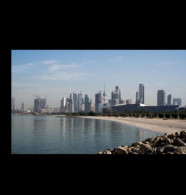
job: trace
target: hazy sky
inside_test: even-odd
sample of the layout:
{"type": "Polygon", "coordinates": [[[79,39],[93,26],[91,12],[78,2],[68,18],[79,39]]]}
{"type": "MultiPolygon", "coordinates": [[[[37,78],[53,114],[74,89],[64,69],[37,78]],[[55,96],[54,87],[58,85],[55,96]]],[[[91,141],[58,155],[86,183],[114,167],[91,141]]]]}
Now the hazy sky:
{"type": "Polygon", "coordinates": [[[25,109],[33,106],[34,95],[37,95],[43,98],[47,96],[47,104],[51,107],[59,107],[62,97],[68,97],[71,92],[79,93],[81,91],[83,95],[88,94],[94,101],[95,93],[100,90],[103,90],[105,82],[107,98],[110,99],[111,93],[115,88],[116,85],[120,86],[122,99],[132,99],[135,104],[136,93],[139,89],[139,83],[143,83],[145,87],[145,105],[157,105],[157,90],[164,89],[167,95],[172,93],[172,98],[182,98],[182,105],[186,105],[186,50],[12,50],[12,56],[11,60],[12,70],[12,97],[15,97],[16,108],[20,108],[23,101],[25,104],[25,109]]]}

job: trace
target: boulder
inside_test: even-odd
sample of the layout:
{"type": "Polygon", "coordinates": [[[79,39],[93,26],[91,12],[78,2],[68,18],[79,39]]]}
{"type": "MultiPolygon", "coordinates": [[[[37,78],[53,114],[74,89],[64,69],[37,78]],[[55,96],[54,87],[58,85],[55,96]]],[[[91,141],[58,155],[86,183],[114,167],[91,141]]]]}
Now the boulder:
{"type": "Polygon", "coordinates": [[[186,146],[181,146],[183,147],[179,147],[182,152],[182,154],[186,154],[186,146]]]}
{"type": "Polygon", "coordinates": [[[181,135],[179,134],[181,133],[177,132],[176,131],[175,136],[179,137],[181,135]]]}
{"type": "Polygon", "coordinates": [[[117,154],[128,154],[127,148],[123,147],[120,146],[120,148],[119,146],[115,152],[117,154]]]}
{"type": "Polygon", "coordinates": [[[164,139],[168,138],[167,137],[167,133],[164,134],[164,139]]]}
{"type": "Polygon", "coordinates": [[[103,154],[103,152],[98,152],[98,154],[103,154]]]}
{"type": "Polygon", "coordinates": [[[181,139],[177,138],[174,140],[174,145],[179,146],[186,146],[186,145],[181,139]]]}
{"type": "Polygon", "coordinates": [[[129,153],[133,152],[131,151],[131,147],[128,147],[127,150],[128,154],[129,153]]]}
{"type": "Polygon", "coordinates": [[[160,147],[165,145],[165,141],[161,139],[159,139],[155,144],[156,147],[160,147]]]}
{"type": "Polygon", "coordinates": [[[175,147],[170,145],[167,145],[163,147],[160,149],[164,151],[161,152],[165,153],[170,152],[174,152],[175,151],[175,147]]]}
{"type": "Polygon", "coordinates": [[[140,148],[135,147],[137,148],[134,147],[131,147],[131,152],[136,153],[138,153],[139,149],[140,148]]]}
{"type": "Polygon", "coordinates": [[[173,139],[175,137],[175,133],[171,133],[173,134],[169,134],[167,137],[171,139],[173,139]]]}
{"type": "Polygon", "coordinates": [[[112,154],[111,151],[107,151],[106,154],[112,154]]]}
{"type": "Polygon", "coordinates": [[[166,138],[165,141],[166,144],[172,144],[173,142],[170,138],[166,138]]]}
{"type": "Polygon", "coordinates": [[[155,138],[151,137],[146,139],[145,140],[145,141],[150,142],[155,138]]]}
{"type": "Polygon", "coordinates": [[[182,138],[186,139],[186,131],[181,131],[180,134],[180,138],[182,138]]]}
{"type": "Polygon", "coordinates": [[[109,149],[105,149],[108,151],[112,151],[112,148],[107,148],[109,149]]]}
{"type": "Polygon", "coordinates": [[[143,153],[146,153],[147,151],[152,149],[152,147],[148,144],[143,144],[141,145],[139,150],[143,153]]]}

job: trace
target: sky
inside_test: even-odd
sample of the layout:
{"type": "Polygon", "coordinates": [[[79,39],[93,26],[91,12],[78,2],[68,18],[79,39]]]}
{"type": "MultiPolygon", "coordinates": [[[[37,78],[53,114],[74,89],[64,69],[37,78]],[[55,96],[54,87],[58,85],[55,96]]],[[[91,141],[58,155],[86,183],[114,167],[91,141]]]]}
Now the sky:
{"type": "Polygon", "coordinates": [[[138,91],[140,83],[144,84],[145,90],[145,104],[157,106],[157,91],[162,89],[166,91],[166,96],[171,93],[173,98],[182,98],[182,106],[186,106],[186,50],[11,50],[11,73],[12,97],[15,97],[16,108],[20,108],[23,101],[26,109],[34,106],[34,95],[39,96],[43,98],[47,97],[47,104],[51,107],[60,107],[60,102],[63,97],[69,97],[72,92],[78,93],[81,91],[82,95],[88,94],[94,102],[96,92],[104,89],[104,81],[105,83],[106,98],[111,99],[111,93],[115,88],[115,86],[119,86],[121,93],[121,98],[125,100],[130,98],[135,104],[136,96],[136,91],[138,91]]]}

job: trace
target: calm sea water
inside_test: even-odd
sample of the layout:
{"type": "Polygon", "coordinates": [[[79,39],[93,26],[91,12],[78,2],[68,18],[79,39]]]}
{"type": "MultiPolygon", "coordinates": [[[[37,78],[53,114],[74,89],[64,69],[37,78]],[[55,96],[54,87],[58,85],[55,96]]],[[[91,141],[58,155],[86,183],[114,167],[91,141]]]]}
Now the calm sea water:
{"type": "Polygon", "coordinates": [[[11,144],[12,154],[95,154],[108,148],[114,148],[121,145],[129,145],[137,141],[142,141],[148,137],[156,136],[158,134],[153,132],[142,129],[137,128],[127,125],[116,122],[100,120],[92,119],[74,118],[70,118],[51,116],[27,116],[12,115],[11,134],[11,144]]]}

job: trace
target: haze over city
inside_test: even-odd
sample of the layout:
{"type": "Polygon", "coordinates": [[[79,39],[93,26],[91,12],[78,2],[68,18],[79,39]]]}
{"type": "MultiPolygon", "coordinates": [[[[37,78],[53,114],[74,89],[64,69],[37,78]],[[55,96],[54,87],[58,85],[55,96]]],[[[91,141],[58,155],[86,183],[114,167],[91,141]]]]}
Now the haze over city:
{"type": "Polygon", "coordinates": [[[12,70],[12,97],[15,97],[16,101],[16,107],[20,108],[23,101],[26,108],[33,107],[34,101],[34,94],[44,98],[47,96],[47,104],[51,107],[60,107],[60,102],[63,97],[69,97],[69,94],[74,92],[78,94],[81,90],[82,95],[89,94],[94,103],[95,94],[99,91],[104,89],[104,81],[105,83],[105,90],[107,95],[106,99],[110,99],[111,93],[115,88],[115,86],[119,86],[121,93],[121,98],[125,100],[128,99],[132,99],[134,103],[136,99],[136,92],[139,88],[139,83],[143,83],[145,87],[145,105],[157,105],[157,91],[163,89],[166,93],[166,95],[171,94],[173,98],[182,98],[182,106],[186,105],[186,89],[185,85],[186,81],[186,50],[12,50],[11,66],[12,70]]]}

